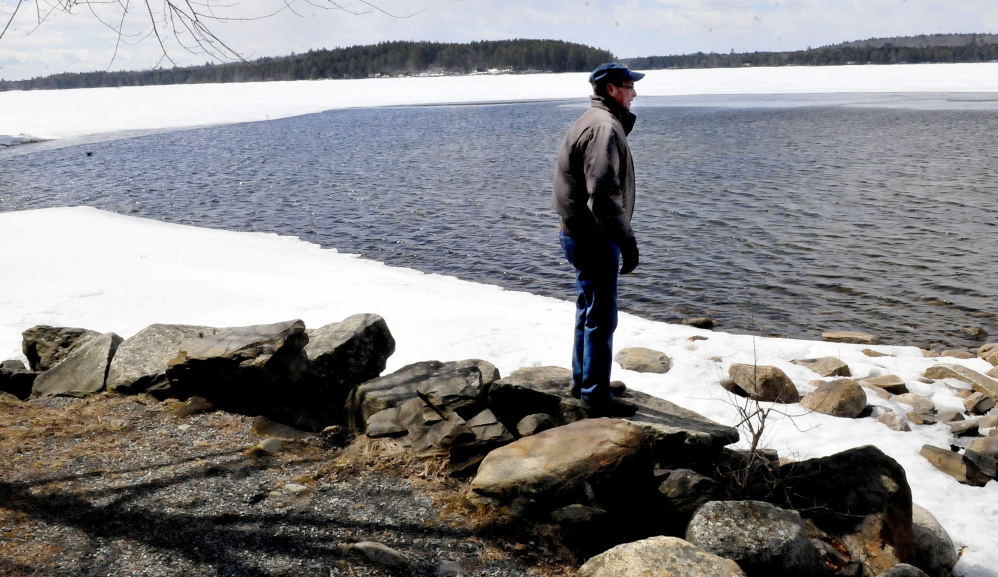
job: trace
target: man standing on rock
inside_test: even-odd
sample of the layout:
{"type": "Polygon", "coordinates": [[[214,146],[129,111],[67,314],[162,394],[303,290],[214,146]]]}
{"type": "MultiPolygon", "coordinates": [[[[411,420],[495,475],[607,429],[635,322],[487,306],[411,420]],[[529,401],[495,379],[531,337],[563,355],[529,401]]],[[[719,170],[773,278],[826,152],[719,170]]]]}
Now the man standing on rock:
{"type": "Polygon", "coordinates": [[[613,333],[617,325],[617,275],[630,273],[638,265],[639,253],[630,223],[635,201],[635,181],[632,159],[627,140],[636,118],[630,111],[631,102],[636,95],[634,83],[645,76],[616,63],[607,63],[596,68],[589,78],[595,93],[591,98],[591,106],[570,128],[559,150],[554,178],[553,207],[562,218],[560,240],[566,257],[576,269],[577,306],[573,355],[573,395],[578,396],[590,416],[630,416],[637,410],[634,404],[617,398],[610,390],[613,333]]]}

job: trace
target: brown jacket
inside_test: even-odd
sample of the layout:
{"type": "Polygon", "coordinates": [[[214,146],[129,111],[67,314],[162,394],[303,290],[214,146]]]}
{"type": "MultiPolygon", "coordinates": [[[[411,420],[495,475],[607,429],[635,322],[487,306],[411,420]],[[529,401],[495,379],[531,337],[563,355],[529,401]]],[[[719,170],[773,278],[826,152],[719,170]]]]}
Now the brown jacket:
{"type": "Polygon", "coordinates": [[[630,225],[635,199],[635,182],[632,158],[626,138],[634,124],[635,116],[610,100],[593,95],[590,107],[571,127],[563,140],[556,163],[552,206],[562,218],[562,229],[572,237],[600,236],[605,235],[619,243],[634,236],[630,225]]]}

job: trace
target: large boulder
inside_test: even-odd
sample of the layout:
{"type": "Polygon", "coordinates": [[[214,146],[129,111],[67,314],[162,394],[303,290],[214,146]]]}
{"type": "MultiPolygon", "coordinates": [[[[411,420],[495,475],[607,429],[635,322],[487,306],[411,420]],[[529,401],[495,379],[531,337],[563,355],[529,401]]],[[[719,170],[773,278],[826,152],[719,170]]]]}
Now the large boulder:
{"type": "Polygon", "coordinates": [[[855,418],[860,416],[866,408],[867,402],[867,396],[862,387],[852,379],[838,379],[820,385],[801,400],[801,405],[806,408],[823,414],[845,418],[855,418]]]}
{"type": "Polygon", "coordinates": [[[34,381],[37,377],[39,373],[33,372],[28,370],[20,360],[9,360],[0,363],[0,392],[11,394],[22,400],[27,399],[30,395],[34,381]]]}
{"type": "Polygon", "coordinates": [[[913,504],[913,532],[916,554],[914,565],[921,569],[931,577],[951,577],[953,568],[958,560],[958,554],[951,537],[934,516],[927,510],[917,504],[913,504]]]}
{"type": "Polygon", "coordinates": [[[40,375],[34,381],[31,394],[31,398],[54,396],[67,396],[84,397],[104,389],[109,366],[122,339],[116,333],[106,333],[95,338],[89,339],[57,364],[40,375]]]}
{"type": "Polygon", "coordinates": [[[864,446],[825,457],[786,464],[778,468],[785,492],[784,507],[798,511],[823,531],[839,539],[847,548],[853,560],[861,560],[869,573],[876,575],[898,563],[916,561],[912,528],[912,506],[911,493],[904,469],[894,460],[874,446],[864,446]]]}
{"type": "Polygon", "coordinates": [[[45,371],[52,367],[88,341],[98,337],[101,333],[81,328],[61,327],[54,327],[46,325],[38,325],[22,332],[22,351],[29,363],[31,371],[45,371]]]}
{"type": "Polygon", "coordinates": [[[195,395],[204,397],[221,409],[253,415],[268,415],[296,426],[315,428],[317,423],[298,422],[293,416],[291,406],[308,404],[309,399],[304,398],[298,385],[308,366],[308,360],[303,347],[309,342],[303,321],[295,320],[272,324],[223,329],[185,342],[176,357],[168,362],[169,395],[182,399],[195,395]]]}
{"type": "Polygon", "coordinates": [[[637,372],[661,374],[667,373],[672,368],[672,361],[665,353],[642,347],[631,347],[620,350],[613,359],[624,369],[637,372]]]}
{"type": "Polygon", "coordinates": [[[754,400],[787,403],[797,403],[800,399],[799,394],[791,379],[778,367],[736,363],[729,366],[729,374],[734,384],[746,393],[748,397],[754,400]]]}
{"type": "Polygon", "coordinates": [[[697,413],[660,398],[631,389],[627,394],[627,399],[638,406],[637,413],[627,420],[643,429],[647,438],[652,458],[657,465],[664,468],[684,467],[715,460],[725,446],[738,442],[740,433],[735,428],[717,423],[697,413]]]}
{"type": "Polygon", "coordinates": [[[108,372],[107,387],[109,391],[127,394],[133,394],[145,391],[161,391],[160,396],[168,397],[169,381],[166,375],[168,363],[178,355],[183,345],[190,340],[214,336],[220,329],[208,327],[184,325],[152,324],[126,340],[119,346],[108,372]]]}
{"type": "Polygon", "coordinates": [[[525,437],[492,451],[483,460],[470,486],[469,501],[484,505],[509,505],[515,510],[531,513],[540,509],[548,512],[572,504],[594,505],[606,508],[621,502],[633,503],[639,497],[652,494],[654,478],[643,429],[623,420],[605,418],[583,420],[525,437]]]}
{"type": "Polygon", "coordinates": [[[326,325],[317,329],[307,330],[309,341],[305,348],[309,361],[309,377],[316,388],[330,398],[330,402],[341,404],[354,386],[378,377],[385,368],[387,360],[395,351],[395,341],[384,319],[377,314],[358,314],[349,317],[340,322],[326,325]]]}
{"type": "Polygon", "coordinates": [[[704,551],[689,543],[676,537],[657,536],[635,542],[619,545],[588,560],[578,571],[577,577],[746,577],[744,573],[735,562],[704,551]]]}
{"type": "Polygon", "coordinates": [[[803,520],[798,512],[785,510],[769,503],[758,501],[713,501],[705,504],[695,513],[686,530],[686,540],[695,546],[708,552],[736,562],[750,576],[780,576],[817,575],[822,572],[823,566],[817,551],[807,536],[803,520]]]}
{"type": "Polygon", "coordinates": [[[541,413],[550,415],[559,426],[586,418],[587,414],[578,401],[571,396],[573,380],[571,370],[559,367],[544,366],[522,368],[514,371],[510,375],[491,384],[488,391],[488,405],[509,430],[515,430],[518,423],[528,415],[541,413]]]}
{"type": "Polygon", "coordinates": [[[835,357],[824,357],[808,359],[797,359],[790,362],[807,368],[824,377],[830,377],[834,376],[843,377],[847,377],[851,376],[851,371],[849,367],[846,363],[835,357]]]}
{"type": "MultiPolygon", "coordinates": [[[[400,407],[408,401],[420,396],[419,389],[423,388],[424,399],[441,398],[447,394],[444,389],[470,390],[483,403],[485,389],[499,373],[492,364],[482,360],[473,359],[454,362],[426,361],[405,366],[393,373],[364,382],[353,388],[348,395],[343,408],[349,428],[354,431],[365,431],[369,418],[382,411],[395,407],[400,407]],[[445,391],[438,395],[432,391],[445,391]]],[[[406,428],[412,423],[406,423],[406,428]]],[[[467,414],[474,414],[473,410],[467,414]]]]}

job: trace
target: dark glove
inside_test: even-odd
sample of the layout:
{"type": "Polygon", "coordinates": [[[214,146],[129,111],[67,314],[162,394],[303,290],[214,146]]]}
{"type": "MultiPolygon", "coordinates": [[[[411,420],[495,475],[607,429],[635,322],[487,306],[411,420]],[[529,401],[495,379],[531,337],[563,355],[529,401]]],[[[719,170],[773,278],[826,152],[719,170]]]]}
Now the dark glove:
{"type": "Polygon", "coordinates": [[[622,265],[620,270],[620,274],[627,274],[631,272],[638,266],[639,260],[639,252],[637,246],[636,238],[631,237],[624,240],[619,246],[622,259],[622,265]]]}

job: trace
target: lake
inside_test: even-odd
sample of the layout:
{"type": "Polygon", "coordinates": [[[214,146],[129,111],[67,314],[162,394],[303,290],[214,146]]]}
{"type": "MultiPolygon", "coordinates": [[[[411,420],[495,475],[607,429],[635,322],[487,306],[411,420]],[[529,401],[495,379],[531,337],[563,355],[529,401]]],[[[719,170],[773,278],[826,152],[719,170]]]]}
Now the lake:
{"type": "MultiPolygon", "coordinates": [[[[966,331],[978,327],[998,336],[998,260],[996,256],[998,159],[998,107],[993,95],[898,95],[639,97],[634,110],[639,118],[630,140],[636,166],[638,197],[633,224],[641,247],[641,266],[621,282],[621,308],[647,318],[671,322],[690,317],[711,317],[723,331],[815,339],[827,330],[855,330],[876,334],[884,343],[973,348],[982,344],[966,331]]],[[[550,195],[554,158],[563,133],[588,104],[582,100],[517,104],[350,109],[262,122],[64,143],[28,145],[0,151],[0,211],[84,204],[115,212],[198,226],[283,234],[383,262],[568,300],[574,299],[572,271],[560,253],[550,195]]],[[[6,248],[9,256],[33,265],[29,246],[6,248]]]]}

